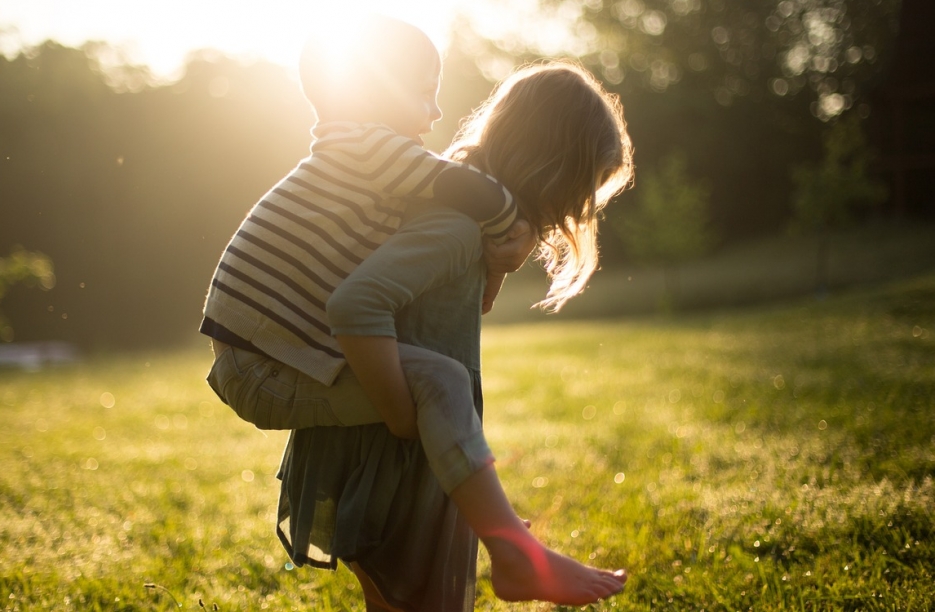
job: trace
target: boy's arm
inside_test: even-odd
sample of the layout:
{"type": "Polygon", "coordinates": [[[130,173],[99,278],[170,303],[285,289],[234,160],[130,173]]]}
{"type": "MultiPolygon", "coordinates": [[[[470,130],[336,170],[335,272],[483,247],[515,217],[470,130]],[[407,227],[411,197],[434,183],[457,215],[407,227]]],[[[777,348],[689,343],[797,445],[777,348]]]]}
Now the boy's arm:
{"type": "Polygon", "coordinates": [[[492,177],[466,165],[450,161],[448,165],[435,179],[433,187],[433,199],[437,204],[450,207],[478,222],[485,237],[496,242],[505,242],[508,238],[508,233],[517,216],[517,207],[514,197],[504,186],[492,177]]]}
{"type": "Polygon", "coordinates": [[[517,219],[508,231],[505,242],[498,243],[488,238],[484,239],[484,256],[487,267],[487,278],[482,303],[482,314],[487,314],[492,309],[494,301],[501,288],[507,273],[516,271],[522,266],[537,243],[536,236],[532,231],[528,223],[522,219],[517,219]]]}
{"type": "MultiPolygon", "coordinates": [[[[517,204],[511,193],[494,178],[466,164],[440,158],[405,137],[393,134],[382,138],[382,149],[392,152],[391,163],[384,163],[372,179],[386,195],[398,198],[417,198],[430,201],[435,205],[451,208],[473,219],[481,227],[485,244],[485,261],[488,266],[488,279],[483,298],[482,313],[489,312],[504,280],[504,274],[517,270],[525,261],[535,244],[535,237],[526,221],[517,221],[517,204]]],[[[373,155],[373,160],[383,160],[383,155],[373,155]]]]}
{"type": "Polygon", "coordinates": [[[505,235],[516,215],[516,206],[513,196],[497,180],[466,164],[443,158],[427,150],[414,140],[398,134],[381,124],[365,124],[350,137],[318,140],[313,146],[313,154],[321,158],[358,187],[370,191],[375,195],[403,201],[413,198],[454,209],[477,222],[484,233],[497,239],[505,235]]]}
{"type": "Polygon", "coordinates": [[[335,335],[349,365],[353,371],[365,393],[380,415],[392,434],[402,439],[418,439],[419,435],[417,426],[415,405],[399,359],[397,340],[392,337],[374,336],[335,335]]]}
{"type": "Polygon", "coordinates": [[[328,146],[325,155],[330,150],[332,155],[344,153],[343,163],[331,161],[363,181],[386,197],[405,200],[412,198],[451,208],[469,217],[479,224],[485,236],[502,241],[516,217],[517,206],[512,194],[496,179],[465,163],[445,159],[425,149],[415,141],[395,133],[384,126],[369,125],[362,140],[351,140],[328,146]]]}
{"type": "Polygon", "coordinates": [[[482,314],[487,314],[492,310],[494,302],[502,287],[506,274],[494,274],[488,273],[482,300],[482,314]]]}
{"type": "Polygon", "coordinates": [[[488,272],[500,275],[517,271],[523,265],[538,242],[537,237],[526,220],[518,218],[509,228],[504,241],[498,242],[486,237],[484,241],[484,257],[488,272]]]}

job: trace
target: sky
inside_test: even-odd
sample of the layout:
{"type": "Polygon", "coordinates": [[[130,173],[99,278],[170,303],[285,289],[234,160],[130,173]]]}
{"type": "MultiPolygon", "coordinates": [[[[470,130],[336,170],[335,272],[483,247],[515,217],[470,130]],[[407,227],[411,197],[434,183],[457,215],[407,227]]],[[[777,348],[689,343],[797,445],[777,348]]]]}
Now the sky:
{"type": "MultiPolygon", "coordinates": [[[[11,56],[23,45],[34,45],[51,38],[69,46],[79,46],[87,40],[101,40],[122,46],[132,61],[148,64],[156,75],[169,78],[178,73],[186,55],[192,49],[212,47],[241,58],[261,57],[288,66],[294,65],[307,34],[306,26],[317,18],[334,14],[340,5],[350,4],[345,0],[158,0],[0,0],[0,52],[11,56]]],[[[466,0],[353,0],[354,11],[370,9],[408,21],[423,29],[441,49],[445,49],[449,26],[456,10],[466,0]]]]}

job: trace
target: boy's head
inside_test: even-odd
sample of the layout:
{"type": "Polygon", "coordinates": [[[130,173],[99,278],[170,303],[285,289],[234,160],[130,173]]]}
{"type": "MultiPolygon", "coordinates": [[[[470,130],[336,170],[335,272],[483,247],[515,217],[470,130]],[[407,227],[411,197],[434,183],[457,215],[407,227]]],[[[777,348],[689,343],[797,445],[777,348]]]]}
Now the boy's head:
{"type": "Polygon", "coordinates": [[[438,52],[429,38],[419,29],[405,22],[381,15],[369,15],[351,24],[341,24],[339,36],[335,31],[333,23],[319,24],[319,33],[311,36],[304,48],[300,62],[300,75],[304,93],[322,121],[340,120],[384,123],[402,135],[416,139],[431,130],[432,123],[441,116],[436,100],[441,64],[438,52]]]}

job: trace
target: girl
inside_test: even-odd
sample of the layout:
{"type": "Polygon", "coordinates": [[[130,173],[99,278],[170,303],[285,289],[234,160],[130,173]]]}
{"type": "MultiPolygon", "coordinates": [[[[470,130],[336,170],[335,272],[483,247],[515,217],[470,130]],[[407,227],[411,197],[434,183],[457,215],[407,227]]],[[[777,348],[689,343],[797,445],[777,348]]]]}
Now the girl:
{"type": "MultiPolygon", "coordinates": [[[[543,600],[572,605],[586,604],[620,591],[626,579],[625,571],[610,572],[587,567],[546,548],[534,538],[509,505],[491,462],[480,466],[446,496],[428,467],[421,443],[393,437],[384,423],[346,427],[321,427],[293,431],[281,468],[280,535],[295,562],[334,568],[338,558],[348,563],[361,581],[369,610],[472,610],[477,542],[465,523],[469,523],[491,554],[493,591],[504,600],[543,600]]],[[[631,181],[632,151],[619,103],[585,70],[564,62],[524,68],[505,81],[465,126],[447,154],[455,160],[466,162],[499,179],[517,198],[521,213],[540,238],[540,256],[551,279],[550,291],[540,305],[555,310],[583,289],[597,263],[596,222],[602,207],[631,181]]],[[[375,374],[402,373],[394,347],[396,339],[447,355],[466,366],[478,416],[482,410],[479,370],[479,308],[485,277],[479,228],[468,218],[452,211],[412,206],[402,227],[353,272],[328,301],[330,325],[361,384],[375,374]]],[[[405,390],[405,380],[389,387],[405,390]]]]}

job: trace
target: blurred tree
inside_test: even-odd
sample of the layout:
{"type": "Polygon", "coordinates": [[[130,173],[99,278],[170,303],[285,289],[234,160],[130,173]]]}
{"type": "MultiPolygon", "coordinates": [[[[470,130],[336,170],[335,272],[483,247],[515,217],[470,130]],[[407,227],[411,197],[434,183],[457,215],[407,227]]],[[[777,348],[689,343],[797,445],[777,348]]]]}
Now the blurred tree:
{"type": "MultiPolygon", "coordinates": [[[[9,288],[18,283],[22,283],[28,286],[37,286],[44,290],[51,290],[55,284],[55,277],[51,260],[42,253],[26,251],[21,247],[15,247],[9,257],[0,257],[0,302],[2,302],[9,288]]],[[[15,332],[0,311],[0,342],[12,342],[15,332]]]]}
{"type": "Polygon", "coordinates": [[[683,153],[668,153],[657,170],[650,170],[641,175],[642,188],[634,207],[629,208],[616,218],[613,227],[621,236],[628,249],[638,260],[663,264],[665,276],[665,293],[662,306],[666,309],[678,307],[679,294],[679,266],[708,252],[714,243],[715,237],[709,226],[710,189],[705,182],[693,180],[687,172],[687,163],[683,153]]]}
{"type": "Polygon", "coordinates": [[[152,85],[145,70],[107,64],[108,52],[100,43],[76,49],[49,42],[0,61],[0,253],[20,243],[45,253],[56,263],[57,286],[54,295],[41,292],[20,292],[5,305],[20,340],[67,340],[85,348],[124,348],[183,341],[195,335],[208,279],[225,244],[251,205],[308,152],[312,114],[299,89],[283,68],[262,62],[246,65],[207,51],[192,56],[183,77],[175,83],[152,85]]]}
{"type": "MultiPolygon", "coordinates": [[[[222,249],[250,206],[307,152],[313,115],[287,70],[261,62],[246,65],[206,50],[193,55],[177,83],[155,83],[145,67],[129,65],[118,50],[95,42],[76,50],[49,42],[0,60],[0,253],[20,243],[47,254],[57,264],[55,295],[28,290],[4,303],[21,339],[63,339],[91,348],[139,346],[191,338],[196,328],[207,281],[222,249]]],[[[646,171],[660,164],[669,150],[683,149],[693,173],[710,181],[710,221],[726,239],[785,227],[790,213],[790,163],[820,157],[818,103],[860,107],[864,86],[882,65],[894,0],[785,0],[621,0],[614,3],[597,0],[540,1],[527,18],[513,19],[508,12],[523,3],[493,2],[503,32],[489,32],[466,17],[456,24],[441,95],[445,116],[430,144],[443,150],[461,118],[490,92],[490,78],[500,76],[515,63],[541,55],[571,55],[580,58],[623,96],[639,165],[637,188],[623,197],[640,199],[646,171]],[[787,75],[783,66],[804,69],[787,75]]],[[[602,253],[625,254],[623,242],[608,232],[602,253]]],[[[626,208],[617,204],[608,210],[611,220],[626,208]]]]}
{"type": "MultiPolygon", "coordinates": [[[[477,0],[467,10],[453,37],[454,48],[475,60],[479,72],[492,79],[501,78],[516,64],[545,56],[574,56],[603,79],[607,87],[621,94],[637,156],[638,174],[660,163],[667,150],[683,149],[694,171],[711,181],[711,221],[726,242],[776,232],[789,223],[790,164],[820,156],[822,123],[852,107],[863,116],[870,112],[869,91],[882,79],[891,59],[901,0],[546,0],[525,3],[477,0]]],[[[623,211],[615,206],[607,212],[611,220],[623,211]]],[[[641,181],[637,185],[628,197],[638,197],[641,181]]]]}
{"type": "MultiPolygon", "coordinates": [[[[500,19],[496,28],[476,17],[473,22],[481,36],[492,38],[493,46],[478,44],[475,38],[469,44],[487,74],[502,72],[520,55],[573,55],[601,73],[606,81],[625,94],[637,89],[663,92],[681,82],[705,88],[723,105],[730,105],[735,99],[749,96],[759,100],[794,96],[800,91],[811,90],[813,115],[825,119],[834,117],[866,97],[867,87],[880,78],[897,32],[900,0],[540,0],[532,5],[523,4],[530,12],[524,19],[500,19]],[[529,27],[529,19],[537,20],[542,29],[529,27]]],[[[477,3],[483,8],[468,11],[468,17],[492,10],[490,1],[477,3]]]]}
{"type": "Polygon", "coordinates": [[[884,184],[871,176],[869,170],[874,154],[867,146],[859,117],[852,114],[835,122],[823,137],[823,156],[819,163],[806,163],[795,166],[792,170],[793,191],[792,198],[794,216],[791,227],[794,231],[811,233],[817,237],[816,261],[816,290],[823,293],[828,287],[828,244],[831,230],[853,221],[856,207],[870,207],[881,204],[887,198],[887,190],[884,184]]]}
{"type": "Polygon", "coordinates": [[[935,61],[935,39],[930,31],[935,20],[935,4],[930,0],[903,0],[900,17],[899,35],[893,54],[892,67],[874,97],[874,112],[870,119],[867,131],[869,141],[881,154],[881,166],[886,173],[891,191],[889,210],[895,217],[909,217],[920,220],[935,221],[935,143],[935,61]]]}

